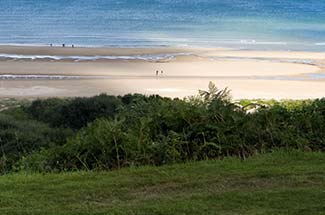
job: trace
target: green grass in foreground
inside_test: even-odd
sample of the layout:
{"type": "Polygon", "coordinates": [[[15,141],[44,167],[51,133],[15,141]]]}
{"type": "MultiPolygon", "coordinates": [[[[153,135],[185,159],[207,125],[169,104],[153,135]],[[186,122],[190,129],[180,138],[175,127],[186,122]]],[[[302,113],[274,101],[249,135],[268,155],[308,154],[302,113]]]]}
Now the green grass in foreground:
{"type": "Polygon", "coordinates": [[[119,171],[105,172],[83,172],[51,174],[16,173],[0,177],[0,214],[70,214],[187,214],[288,214],[325,214],[325,153],[305,153],[297,152],[291,153],[277,152],[270,154],[256,156],[244,161],[233,159],[228,159],[221,161],[211,161],[195,162],[186,164],[157,167],[125,168],[119,171]]]}

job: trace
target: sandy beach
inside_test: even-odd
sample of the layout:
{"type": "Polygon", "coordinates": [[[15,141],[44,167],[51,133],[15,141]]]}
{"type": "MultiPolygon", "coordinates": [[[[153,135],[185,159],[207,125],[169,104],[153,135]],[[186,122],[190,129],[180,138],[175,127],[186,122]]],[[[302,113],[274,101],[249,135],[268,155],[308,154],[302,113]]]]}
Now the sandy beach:
{"type": "Polygon", "coordinates": [[[119,95],[130,93],[157,94],[170,97],[183,97],[197,94],[198,89],[206,89],[209,81],[213,81],[219,88],[227,87],[232,90],[233,99],[249,98],[276,99],[296,99],[319,98],[325,96],[325,74],[324,69],[325,53],[313,52],[265,51],[256,51],[203,48],[77,48],[0,46],[0,97],[11,97],[22,98],[88,96],[104,93],[119,95]],[[159,75],[155,76],[158,69],[159,75]]]}

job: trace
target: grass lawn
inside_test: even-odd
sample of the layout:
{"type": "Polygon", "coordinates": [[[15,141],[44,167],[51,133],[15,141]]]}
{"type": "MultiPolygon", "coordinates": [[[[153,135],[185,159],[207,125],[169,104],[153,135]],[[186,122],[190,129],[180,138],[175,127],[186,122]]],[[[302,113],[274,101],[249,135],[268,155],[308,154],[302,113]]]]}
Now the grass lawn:
{"type": "Polygon", "coordinates": [[[77,214],[177,214],[205,214],[286,214],[309,215],[325,214],[325,153],[307,153],[295,152],[289,153],[277,152],[275,153],[256,156],[244,161],[236,159],[228,159],[221,161],[206,161],[160,167],[125,168],[119,171],[105,172],[81,172],[53,174],[17,173],[6,175],[0,177],[0,214],[51,214],[55,215],[64,214],[68,215],[77,214]]]}

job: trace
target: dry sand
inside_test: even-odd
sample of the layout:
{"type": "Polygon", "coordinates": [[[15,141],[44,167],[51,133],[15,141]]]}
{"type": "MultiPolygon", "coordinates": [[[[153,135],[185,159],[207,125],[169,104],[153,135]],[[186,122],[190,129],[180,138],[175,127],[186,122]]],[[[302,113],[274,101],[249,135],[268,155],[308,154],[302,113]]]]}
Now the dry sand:
{"type": "Polygon", "coordinates": [[[230,87],[234,99],[246,98],[285,99],[296,99],[317,98],[325,96],[325,84],[324,79],[313,80],[306,78],[305,74],[323,74],[322,64],[325,58],[325,53],[302,52],[246,51],[241,51],[222,49],[186,49],[176,48],[124,49],[89,48],[60,48],[38,47],[18,47],[0,46],[0,54],[39,55],[78,55],[82,56],[107,55],[137,55],[183,53],[191,53],[191,56],[180,56],[170,61],[158,62],[151,62],[136,60],[104,60],[81,62],[75,62],[71,60],[58,61],[44,60],[15,60],[1,59],[0,64],[0,74],[45,75],[62,75],[83,76],[82,78],[75,80],[0,80],[0,97],[48,97],[57,96],[62,97],[69,96],[90,96],[102,93],[119,95],[131,93],[158,94],[171,97],[182,97],[196,94],[199,89],[206,89],[209,81],[214,81],[219,88],[230,87]],[[164,71],[163,75],[156,77],[155,70],[164,71]],[[313,65],[305,64],[313,59],[313,65]]]}

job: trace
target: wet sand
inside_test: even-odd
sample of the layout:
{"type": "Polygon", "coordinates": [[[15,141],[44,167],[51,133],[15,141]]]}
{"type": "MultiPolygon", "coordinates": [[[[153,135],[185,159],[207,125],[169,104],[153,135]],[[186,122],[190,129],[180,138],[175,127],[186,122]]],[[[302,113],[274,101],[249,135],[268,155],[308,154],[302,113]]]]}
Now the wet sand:
{"type": "Polygon", "coordinates": [[[41,59],[37,60],[25,59],[0,59],[0,75],[55,75],[62,76],[61,80],[50,80],[50,78],[35,79],[13,78],[9,80],[0,79],[0,97],[34,98],[39,97],[53,97],[90,96],[102,93],[121,95],[129,93],[157,94],[170,97],[183,97],[197,94],[198,89],[206,89],[209,81],[213,81],[219,88],[230,87],[234,99],[248,98],[281,99],[296,99],[317,98],[325,96],[325,83],[323,78],[310,80],[306,74],[322,74],[324,70],[323,65],[325,53],[307,52],[237,51],[236,50],[218,49],[155,48],[145,49],[75,48],[23,47],[0,46],[0,54],[33,55],[52,55],[69,56],[73,55],[84,56],[122,56],[186,53],[183,55],[177,56],[171,59],[155,61],[135,60],[96,60],[92,61],[58,60],[41,59]],[[64,77],[68,75],[77,77],[71,80],[64,77]],[[159,70],[159,77],[156,76],[155,70],[159,70]]]}

